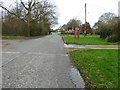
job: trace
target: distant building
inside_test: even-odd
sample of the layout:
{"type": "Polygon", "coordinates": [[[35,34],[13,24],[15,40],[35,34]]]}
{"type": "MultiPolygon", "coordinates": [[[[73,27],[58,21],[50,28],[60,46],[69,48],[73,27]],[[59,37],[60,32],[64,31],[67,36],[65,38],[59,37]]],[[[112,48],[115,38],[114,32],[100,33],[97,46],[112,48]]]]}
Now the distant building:
{"type": "Polygon", "coordinates": [[[118,16],[120,19],[120,0],[118,3],[118,16]]]}

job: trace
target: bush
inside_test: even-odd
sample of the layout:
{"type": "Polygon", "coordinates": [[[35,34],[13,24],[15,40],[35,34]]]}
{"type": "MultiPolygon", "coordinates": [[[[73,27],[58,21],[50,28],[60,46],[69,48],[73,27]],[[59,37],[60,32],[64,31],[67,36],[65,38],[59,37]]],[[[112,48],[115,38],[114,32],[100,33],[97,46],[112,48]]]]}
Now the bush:
{"type": "Polygon", "coordinates": [[[112,32],[111,28],[107,25],[102,25],[100,28],[100,38],[106,39],[104,38],[106,38],[112,34],[112,32]]]}
{"type": "Polygon", "coordinates": [[[61,30],[61,34],[65,34],[65,31],[63,30],[61,30]]]}
{"type": "Polygon", "coordinates": [[[105,40],[108,42],[118,42],[119,41],[117,36],[115,35],[110,35],[112,36],[108,36],[105,40]]]}
{"type": "Polygon", "coordinates": [[[96,35],[100,35],[100,31],[101,30],[98,29],[94,30],[94,31],[96,35]]]}

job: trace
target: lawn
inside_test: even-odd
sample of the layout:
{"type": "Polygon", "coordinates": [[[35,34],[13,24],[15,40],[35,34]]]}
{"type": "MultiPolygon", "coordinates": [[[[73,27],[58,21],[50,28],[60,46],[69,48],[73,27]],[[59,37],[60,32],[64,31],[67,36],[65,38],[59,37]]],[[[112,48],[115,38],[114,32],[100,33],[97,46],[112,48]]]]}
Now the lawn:
{"type": "Polygon", "coordinates": [[[80,39],[74,39],[74,35],[65,35],[64,37],[63,35],[65,43],[70,44],[75,44],[88,45],[106,45],[119,44],[117,43],[113,43],[107,42],[104,40],[98,37],[100,36],[96,35],[87,35],[85,38],[82,34],[80,37],[80,39]]]}
{"type": "Polygon", "coordinates": [[[99,50],[91,49],[76,49],[78,50],[71,51],[70,54],[73,61],[76,67],[78,68],[82,75],[84,80],[85,80],[86,86],[88,88],[117,88],[118,86],[118,50],[108,50],[104,49],[100,50],[99,48],[99,50]]]}

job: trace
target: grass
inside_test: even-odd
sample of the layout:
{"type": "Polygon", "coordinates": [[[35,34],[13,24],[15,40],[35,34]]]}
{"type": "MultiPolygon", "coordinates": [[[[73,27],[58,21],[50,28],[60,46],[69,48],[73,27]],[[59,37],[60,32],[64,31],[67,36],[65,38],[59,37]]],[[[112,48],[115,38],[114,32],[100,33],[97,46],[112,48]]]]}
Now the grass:
{"type": "Polygon", "coordinates": [[[98,49],[100,50],[90,49],[80,49],[72,51],[70,53],[74,63],[77,68],[78,68],[82,75],[86,83],[86,87],[89,88],[117,88],[118,86],[118,51],[116,50],[109,50],[101,49],[103,50],[98,49]]]}
{"type": "Polygon", "coordinates": [[[27,39],[29,37],[21,36],[0,36],[0,38],[5,39],[27,39]]]}
{"type": "Polygon", "coordinates": [[[5,39],[33,39],[43,37],[47,35],[41,35],[39,36],[32,36],[28,37],[24,36],[0,36],[0,38],[5,39]]]}
{"type": "Polygon", "coordinates": [[[64,37],[64,41],[68,44],[75,44],[88,45],[110,45],[119,44],[117,43],[113,43],[107,42],[104,40],[98,37],[100,36],[96,35],[87,35],[85,38],[82,34],[80,37],[80,39],[74,39],[74,36],[72,35],[65,35],[64,37]]]}

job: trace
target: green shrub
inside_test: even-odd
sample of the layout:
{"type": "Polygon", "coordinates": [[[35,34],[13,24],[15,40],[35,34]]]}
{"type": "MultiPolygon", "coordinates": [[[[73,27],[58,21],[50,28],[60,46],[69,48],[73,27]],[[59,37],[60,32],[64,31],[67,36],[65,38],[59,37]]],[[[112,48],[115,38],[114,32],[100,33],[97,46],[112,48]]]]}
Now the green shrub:
{"type": "Polygon", "coordinates": [[[94,32],[96,35],[100,35],[100,30],[99,29],[95,29],[94,32]]]}
{"type": "Polygon", "coordinates": [[[66,32],[63,30],[61,30],[61,34],[64,34],[66,32]]]}
{"type": "Polygon", "coordinates": [[[107,25],[102,25],[100,28],[100,38],[106,39],[104,38],[106,38],[112,34],[112,32],[111,28],[107,25]]]}
{"type": "Polygon", "coordinates": [[[108,42],[118,42],[119,41],[117,36],[115,35],[110,35],[112,36],[108,36],[105,40],[108,42]]]}

